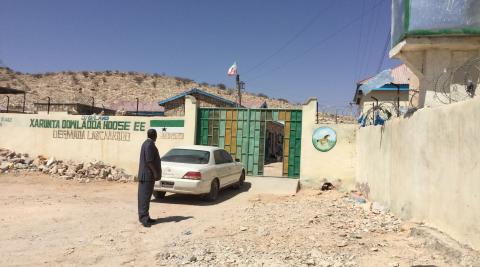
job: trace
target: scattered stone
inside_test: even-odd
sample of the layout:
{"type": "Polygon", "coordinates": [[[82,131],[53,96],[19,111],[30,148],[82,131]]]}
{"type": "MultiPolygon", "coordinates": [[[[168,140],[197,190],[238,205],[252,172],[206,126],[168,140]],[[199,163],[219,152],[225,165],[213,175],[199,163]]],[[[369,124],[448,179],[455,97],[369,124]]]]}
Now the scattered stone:
{"type": "Polygon", "coordinates": [[[335,188],[332,183],[328,182],[326,182],[322,185],[321,190],[324,191],[331,190],[335,188]]]}
{"type": "Polygon", "coordinates": [[[241,228],[240,226],[240,231],[246,231],[249,229],[246,227],[242,226],[241,228]]]}
{"type": "Polygon", "coordinates": [[[55,163],[55,158],[53,157],[51,157],[47,162],[45,166],[48,167],[49,167],[53,164],[55,163]]]}
{"type": "Polygon", "coordinates": [[[11,163],[6,162],[2,162],[0,165],[0,172],[4,172],[9,170],[11,166],[11,163]]]}
{"type": "Polygon", "coordinates": [[[72,248],[68,248],[65,252],[64,255],[68,255],[74,253],[75,249],[73,246],[72,248]]]}
{"type": "Polygon", "coordinates": [[[374,202],[371,204],[371,208],[370,208],[372,212],[376,214],[384,213],[388,210],[386,208],[377,202],[374,202]]]}
{"type": "Polygon", "coordinates": [[[16,153],[7,149],[0,148],[0,173],[7,173],[11,171],[18,171],[22,170],[29,171],[37,171],[52,175],[62,179],[70,180],[74,178],[79,182],[84,183],[89,183],[91,179],[98,178],[103,179],[107,178],[108,181],[119,181],[124,183],[134,181],[135,177],[125,173],[125,170],[104,164],[102,161],[78,162],[69,161],[65,163],[63,161],[55,159],[52,155],[47,161],[47,157],[40,155],[36,157],[32,158],[27,154],[16,153]]]}
{"type": "Polygon", "coordinates": [[[57,174],[58,170],[58,167],[57,166],[53,166],[49,173],[52,174],[57,174]]]}

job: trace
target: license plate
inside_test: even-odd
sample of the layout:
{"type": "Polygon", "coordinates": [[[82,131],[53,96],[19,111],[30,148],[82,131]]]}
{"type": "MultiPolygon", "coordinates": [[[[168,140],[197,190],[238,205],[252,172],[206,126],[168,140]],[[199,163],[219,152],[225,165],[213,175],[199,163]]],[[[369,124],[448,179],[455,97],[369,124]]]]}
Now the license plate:
{"type": "Polygon", "coordinates": [[[161,187],[169,188],[173,188],[174,184],[174,182],[162,181],[161,182],[161,187]]]}

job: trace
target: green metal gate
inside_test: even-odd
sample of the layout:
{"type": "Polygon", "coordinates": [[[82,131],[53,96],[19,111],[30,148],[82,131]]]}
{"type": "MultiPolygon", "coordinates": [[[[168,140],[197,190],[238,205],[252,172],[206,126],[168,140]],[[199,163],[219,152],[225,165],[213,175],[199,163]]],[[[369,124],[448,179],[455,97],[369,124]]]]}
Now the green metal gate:
{"type": "Polygon", "coordinates": [[[202,145],[206,145],[217,146],[226,150],[231,153],[232,157],[240,159],[245,166],[248,175],[263,175],[264,159],[267,121],[283,122],[284,126],[283,159],[283,176],[294,177],[299,177],[300,171],[300,164],[302,116],[302,110],[280,109],[246,109],[224,108],[200,108],[198,114],[197,144],[202,145]]]}

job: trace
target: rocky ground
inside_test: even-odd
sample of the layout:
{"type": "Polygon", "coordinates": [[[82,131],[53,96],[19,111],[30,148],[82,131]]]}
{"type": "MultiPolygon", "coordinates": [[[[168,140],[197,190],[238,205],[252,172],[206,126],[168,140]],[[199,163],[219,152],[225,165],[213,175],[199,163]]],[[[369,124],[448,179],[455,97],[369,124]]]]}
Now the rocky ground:
{"type": "MultiPolygon", "coordinates": [[[[0,86],[4,86],[27,91],[27,111],[33,111],[33,102],[46,103],[46,98],[50,96],[52,103],[83,103],[89,105],[92,101],[91,97],[95,97],[95,106],[118,110],[135,110],[137,96],[139,100],[139,109],[148,111],[159,110],[158,101],[163,100],[193,88],[197,88],[236,102],[236,94],[235,90],[227,88],[222,84],[210,84],[202,82],[197,82],[187,78],[169,76],[157,73],[153,74],[134,72],[126,72],[110,70],[102,71],[86,71],[76,72],[68,71],[53,73],[41,73],[33,74],[18,72],[5,68],[0,68],[0,86]]],[[[297,106],[284,99],[274,99],[262,94],[256,94],[246,91],[241,95],[244,103],[261,103],[266,100],[269,107],[286,108],[297,106]]],[[[10,101],[10,110],[21,110],[24,95],[12,95],[10,101]]],[[[4,103],[0,103],[0,109],[6,109],[4,103]]]]}
{"type": "Polygon", "coordinates": [[[222,192],[218,201],[210,203],[193,196],[169,195],[162,201],[151,201],[151,216],[158,219],[158,223],[150,228],[142,228],[136,218],[136,185],[132,183],[109,183],[104,180],[94,180],[90,183],[78,183],[71,180],[58,179],[42,173],[21,171],[0,175],[0,229],[0,266],[55,265],[145,266],[149,265],[172,266],[480,266],[478,254],[461,254],[442,249],[428,238],[416,231],[424,226],[401,221],[377,203],[364,202],[361,198],[348,192],[311,190],[302,190],[295,196],[279,196],[253,193],[256,183],[254,178],[248,178],[244,188],[240,190],[227,189],[222,192]]]}
{"type": "Polygon", "coordinates": [[[179,240],[169,243],[166,251],[157,254],[157,263],[164,266],[190,265],[195,266],[456,266],[461,264],[474,266],[480,262],[471,257],[463,262],[459,259],[429,248],[425,239],[410,237],[411,224],[402,222],[379,205],[377,209],[371,205],[357,203],[347,194],[331,191],[323,192],[305,192],[296,197],[274,198],[255,197],[246,207],[238,209],[239,218],[227,219],[222,227],[213,226],[205,231],[203,238],[191,238],[185,235],[179,240]]]}
{"type": "Polygon", "coordinates": [[[103,179],[109,181],[116,181],[125,182],[134,181],[135,177],[131,175],[126,174],[124,169],[118,168],[115,166],[109,166],[100,161],[84,162],[65,161],[58,160],[53,157],[48,158],[41,155],[33,157],[26,153],[19,153],[6,149],[0,148],[0,173],[37,172],[41,172],[47,174],[66,180],[74,180],[87,183],[95,179],[99,180],[103,179]]]}

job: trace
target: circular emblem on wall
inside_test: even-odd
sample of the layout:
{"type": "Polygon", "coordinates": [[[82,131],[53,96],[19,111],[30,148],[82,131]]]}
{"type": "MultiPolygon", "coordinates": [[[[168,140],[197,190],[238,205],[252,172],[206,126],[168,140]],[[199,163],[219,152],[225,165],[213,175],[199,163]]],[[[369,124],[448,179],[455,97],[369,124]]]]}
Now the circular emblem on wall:
{"type": "Polygon", "coordinates": [[[313,132],[312,139],[313,144],[316,149],[322,152],[326,152],[330,150],[336,145],[337,139],[336,132],[332,129],[328,127],[319,127],[313,132]]]}

